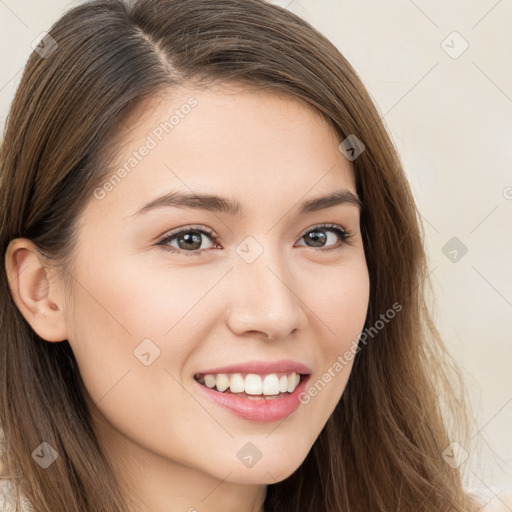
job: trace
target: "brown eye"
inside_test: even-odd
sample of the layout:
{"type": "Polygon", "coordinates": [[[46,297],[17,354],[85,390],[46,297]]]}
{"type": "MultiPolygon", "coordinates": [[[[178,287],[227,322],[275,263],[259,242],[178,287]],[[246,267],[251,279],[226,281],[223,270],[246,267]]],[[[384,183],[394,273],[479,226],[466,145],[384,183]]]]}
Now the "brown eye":
{"type": "Polygon", "coordinates": [[[201,248],[205,236],[206,237],[214,242],[217,240],[213,232],[202,228],[196,228],[189,227],[170,233],[156,245],[162,246],[166,251],[182,253],[188,255],[199,255],[207,248],[201,248]],[[177,245],[170,245],[176,240],[177,245]]]}
{"type": "Polygon", "coordinates": [[[348,240],[353,235],[339,226],[331,224],[327,224],[325,225],[320,225],[309,229],[301,238],[305,240],[308,247],[319,248],[324,251],[337,250],[335,249],[341,250],[343,246],[349,243],[348,240]],[[336,238],[342,241],[336,245],[336,238]],[[335,233],[335,236],[329,236],[329,233],[335,233]],[[331,241],[335,242],[335,246],[331,246],[331,241]],[[326,246],[330,248],[324,249],[321,249],[326,246]]]}
{"type": "Polygon", "coordinates": [[[179,248],[183,249],[187,249],[196,250],[200,248],[202,241],[202,236],[199,232],[189,231],[191,232],[182,233],[173,237],[177,240],[179,248]]]}

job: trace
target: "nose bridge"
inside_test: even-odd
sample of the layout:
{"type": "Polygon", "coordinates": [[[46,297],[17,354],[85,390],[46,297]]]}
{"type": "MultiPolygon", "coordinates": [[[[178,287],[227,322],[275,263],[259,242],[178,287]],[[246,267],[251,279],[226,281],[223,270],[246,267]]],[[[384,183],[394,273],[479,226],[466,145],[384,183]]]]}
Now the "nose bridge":
{"type": "Polygon", "coordinates": [[[277,244],[271,245],[271,236],[258,236],[258,240],[250,236],[237,247],[230,293],[231,298],[229,308],[231,312],[229,319],[231,329],[240,335],[244,331],[262,331],[272,338],[287,337],[295,328],[300,328],[300,324],[303,314],[301,310],[302,304],[294,292],[294,280],[281,249],[277,244]]]}

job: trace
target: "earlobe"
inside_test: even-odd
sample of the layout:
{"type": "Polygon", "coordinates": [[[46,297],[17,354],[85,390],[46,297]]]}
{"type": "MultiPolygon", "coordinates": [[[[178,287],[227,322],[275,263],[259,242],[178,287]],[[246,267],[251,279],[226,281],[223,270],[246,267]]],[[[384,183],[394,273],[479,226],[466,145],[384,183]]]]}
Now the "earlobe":
{"type": "Polygon", "coordinates": [[[5,266],[8,280],[12,295],[17,307],[34,330],[42,338],[51,342],[67,340],[67,332],[63,308],[63,300],[58,283],[51,280],[52,270],[30,240],[22,238],[16,238],[9,243],[5,256],[5,266]]]}

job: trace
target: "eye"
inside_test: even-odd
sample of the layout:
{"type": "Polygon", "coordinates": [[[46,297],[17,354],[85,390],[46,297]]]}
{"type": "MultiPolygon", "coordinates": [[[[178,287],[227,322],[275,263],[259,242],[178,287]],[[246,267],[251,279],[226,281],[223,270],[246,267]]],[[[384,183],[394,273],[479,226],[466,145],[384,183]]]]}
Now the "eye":
{"type": "Polygon", "coordinates": [[[175,231],[169,234],[156,245],[163,246],[164,249],[171,252],[179,252],[188,256],[197,255],[201,254],[202,250],[199,250],[202,242],[202,237],[205,236],[217,242],[218,238],[214,235],[213,231],[203,228],[197,228],[189,225],[188,227],[175,231]],[[178,247],[173,246],[169,244],[175,241],[176,240],[178,247]]]}
{"type": "Polygon", "coordinates": [[[350,240],[353,234],[347,230],[335,224],[322,224],[308,229],[308,231],[302,235],[301,239],[305,239],[314,244],[314,245],[307,247],[321,247],[320,251],[325,252],[335,250],[342,250],[345,245],[351,245],[350,240]],[[327,249],[323,249],[331,237],[331,240],[337,236],[341,241],[341,242],[327,249]],[[329,232],[337,234],[336,236],[330,237],[325,234],[329,232]]]}
{"type": "MultiPolygon", "coordinates": [[[[192,226],[187,226],[170,233],[155,245],[163,247],[166,251],[183,254],[187,256],[198,255],[202,254],[206,249],[201,247],[203,236],[207,237],[212,243],[218,243],[219,239],[211,230],[205,228],[192,226]],[[175,241],[177,245],[172,245],[175,241]]],[[[305,239],[314,245],[307,245],[312,248],[318,247],[321,252],[325,252],[333,250],[342,250],[344,245],[350,245],[350,239],[354,234],[339,226],[334,224],[322,224],[309,229],[302,235],[300,239],[305,239]],[[327,249],[323,248],[332,238],[336,239],[336,236],[341,242],[327,249]],[[334,237],[325,234],[325,233],[335,233],[334,237]]]]}

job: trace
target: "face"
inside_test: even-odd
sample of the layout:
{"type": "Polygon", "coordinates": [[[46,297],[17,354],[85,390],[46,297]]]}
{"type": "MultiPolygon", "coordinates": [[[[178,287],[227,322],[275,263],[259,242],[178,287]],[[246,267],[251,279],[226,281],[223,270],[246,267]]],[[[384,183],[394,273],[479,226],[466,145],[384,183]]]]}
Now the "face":
{"type": "Polygon", "coordinates": [[[344,391],[354,361],[345,358],[341,369],[335,364],[355,343],[364,326],[369,297],[369,279],[360,229],[359,206],[346,200],[304,210],[304,203],[337,192],[356,194],[352,165],[337,148],[341,141],[318,115],[295,99],[279,94],[218,85],[208,90],[179,89],[146,105],[141,116],[132,116],[113,173],[119,177],[99,185],[81,217],[74,263],[70,271],[74,278],[73,309],[65,309],[67,334],[95,411],[97,426],[112,452],[126,459],[137,452],[141,460],[157,460],[235,483],[259,484],[280,481],[296,470],[309,452],[344,391]],[[235,397],[206,385],[208,371],[232,365],[246,365],[239,372],[249,395],[256,397],[259,376],[273,393],[297,362],[297,372],[310,375],[301,378],[299,390],[273,399],[235,397]],[[162,201],[138,213],[144,206],[169,193],[212,195],[224,198],[226,203],[213,199],[170,205],[162,201]],[[278,367],[249,366],[254,362],[272,363],[286,361],[278,367]],[[236,214],[224,205],[230,202],[240,210],[236,214]]]}

